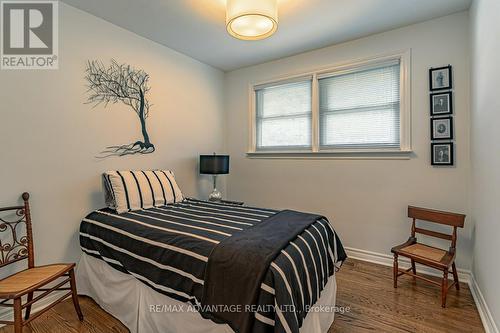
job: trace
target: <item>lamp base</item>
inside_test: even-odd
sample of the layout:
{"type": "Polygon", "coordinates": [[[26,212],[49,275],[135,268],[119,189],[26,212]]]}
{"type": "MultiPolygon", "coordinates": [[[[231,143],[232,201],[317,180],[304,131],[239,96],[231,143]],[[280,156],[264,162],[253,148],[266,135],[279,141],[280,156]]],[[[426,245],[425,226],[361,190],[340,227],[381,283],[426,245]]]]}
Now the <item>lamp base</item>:
{"type": "Polygon", "coordinates": [[[222,196],[221,192],[214,188],[211,194],[209,195],[208,200],[211,201],[218,202],[222,200],[222,196]]]}

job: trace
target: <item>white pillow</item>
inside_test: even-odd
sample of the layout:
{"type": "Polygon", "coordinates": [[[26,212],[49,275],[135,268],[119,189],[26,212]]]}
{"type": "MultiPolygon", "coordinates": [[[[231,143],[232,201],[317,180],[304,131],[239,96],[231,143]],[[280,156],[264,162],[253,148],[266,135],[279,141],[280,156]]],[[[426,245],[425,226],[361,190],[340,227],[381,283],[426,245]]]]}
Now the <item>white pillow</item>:
{"type": "Polygon", "coordinates": [[[119,214],[125,212],[144,209],[161,206],[171,203],[182,202],[184,198],[180,189],[175,180],[174,175],[170,170],[126,170],[124,171],[108,171],[103,174],[106,192],[106,204],[111,208],[116,210],[119,214]]]}

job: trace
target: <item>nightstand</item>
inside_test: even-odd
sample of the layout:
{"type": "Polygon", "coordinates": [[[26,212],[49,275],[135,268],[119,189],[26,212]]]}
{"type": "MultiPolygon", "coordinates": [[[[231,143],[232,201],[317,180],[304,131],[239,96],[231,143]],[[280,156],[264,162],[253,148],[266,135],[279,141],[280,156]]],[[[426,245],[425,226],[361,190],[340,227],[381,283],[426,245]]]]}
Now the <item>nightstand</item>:
{"type": "Polygon", "coordinates": [[[220,203],[227,204],[242,206],[244,205],[244,202],[238,201],[222,200],[220,200],[220,203]]]}

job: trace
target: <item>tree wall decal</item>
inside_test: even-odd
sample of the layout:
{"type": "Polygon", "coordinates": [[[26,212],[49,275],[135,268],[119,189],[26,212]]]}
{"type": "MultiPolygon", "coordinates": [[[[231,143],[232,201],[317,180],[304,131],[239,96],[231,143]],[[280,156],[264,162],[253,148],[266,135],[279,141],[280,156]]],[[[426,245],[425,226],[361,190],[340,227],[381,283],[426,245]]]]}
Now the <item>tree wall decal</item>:
{"type": "Polygon", "coordinates": [[[148,118],[151,105],[146,96],[150,89],[148,85],[149,75],[142,70],[136,69],[128,65],[118,63],[112,59],[111,64],[107,67],[101,62],[96,60],[88,61],[86,66],[85,77],[87,84],[89,96],[87,102],[95,107],[103,103],[105,108],[109,103],[114,104],[121,102],[130,107],[138,116],[140,122],[143,141],[138,141],[129,144],[114,146],[108,146],[102,151],[98,157],[121,156],[136,154],[147,154],[155,151],[155,147],[151,142],[147,131],[146,120],[148,118]]]}

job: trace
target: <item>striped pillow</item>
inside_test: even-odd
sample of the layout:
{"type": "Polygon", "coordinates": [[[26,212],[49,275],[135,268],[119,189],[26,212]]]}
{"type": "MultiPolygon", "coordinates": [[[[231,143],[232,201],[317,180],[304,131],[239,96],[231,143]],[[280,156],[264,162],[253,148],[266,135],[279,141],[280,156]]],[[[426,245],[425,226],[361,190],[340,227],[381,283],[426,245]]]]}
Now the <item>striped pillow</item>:
{"type": "Polygon", "coordinates": [[[106,203],[110,208],[114,209],[119,213],[161,206],[171,203],[180,202],[184,200],[182,193],[174,178],[174,174],[168,170],[150,170],[146,171],[138,170],[128,170],[126,171],[108,171],[103,174],[106,192],[106,203]]]}

